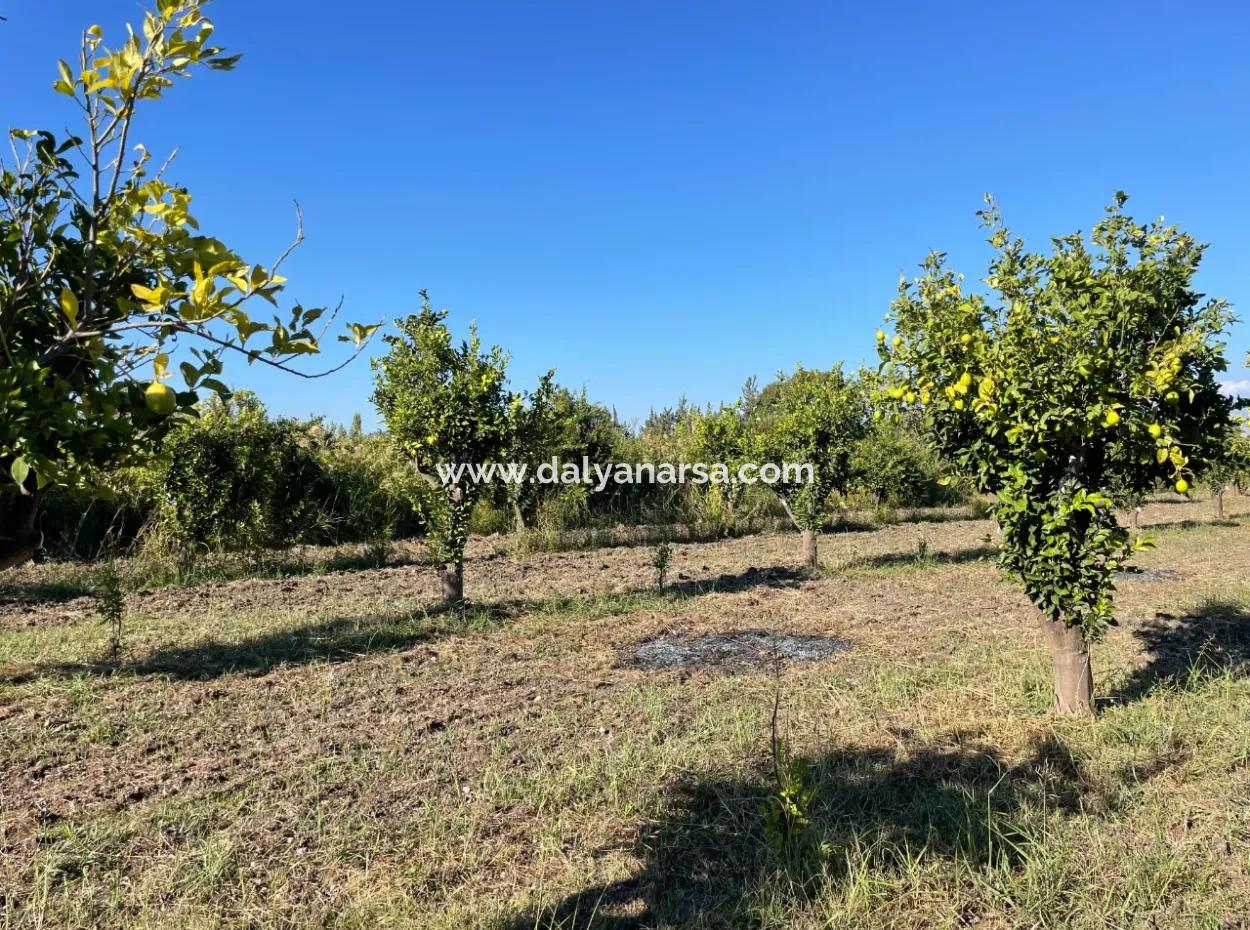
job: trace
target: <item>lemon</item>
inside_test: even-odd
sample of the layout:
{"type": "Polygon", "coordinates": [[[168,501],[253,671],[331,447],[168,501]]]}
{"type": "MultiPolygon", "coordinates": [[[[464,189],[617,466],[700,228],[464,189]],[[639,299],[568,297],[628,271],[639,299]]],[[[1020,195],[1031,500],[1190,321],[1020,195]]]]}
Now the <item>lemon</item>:
{"type": "Polygon", "coordinates": [[[904,396],[905,402],[909,404],[914,404],[916,400],[916,394],[912,391],[908,391],[904,396]]]}
{"type": "Polygon", "coordinates": [[[898,335],[895,335],[892,341],[893,346],[896,348],[900,347],[902,345],[903,341],[902,337],[898,335]]]}
{"type": "Polygon", "coordinates": [[[1189,482],[1186,479],[1182,478],[1176,481],[1175,486],[1176,491],[1181,494],[1184,494],[1188,492],[1190,488],[1189,482]]]}
{"type": "Polygon", "coordinates": [[[1148,428],[1149,435],[1153,438],[1157,439],[1161,437],[1162,433],[1162,427],[1158,424],[1151,424],[1148,428]]]}
{"type": "Polygon", "coordinates": [[[955,410],[963,410],[965,406],[965,403],[963,399],[956,399],[953,405],[955,410]]]}
{"type": "Polygon", "coordinates": [[[1164,398],[1167,403],[1172,404],[1179,402],[1179,393],[1175,391],[1169,391],[1164,398]]]}
{"type": "Polygon", "coordinates": [[[886,332],[879,330],[876,333],[876,341],[879,343],[883,343],[886,339],[886,332]]]}
{"type": "Polygon", "coordinates": [[[159,382],[154,382],[146,388],[144,397],[147,408],[154,413],[160,416],[168,416],[173,412],[176,406],[176,399],[175,392],[166,385],[159,382]]]}
{"type": "Polygon", "coordinates": [[[960,340],[961,344],[966,345],[970,344],[972,342],[972,338],[971,334],[964,333],[966,334],[961,335],[960,340]]]}
{"type": "Polygon", "coordinates": [[[1120,421],[1120,415],[1114,409],[1106,410],[1104,421],[1104,425],[1108,427],[1115,427],[1120,421]]]}

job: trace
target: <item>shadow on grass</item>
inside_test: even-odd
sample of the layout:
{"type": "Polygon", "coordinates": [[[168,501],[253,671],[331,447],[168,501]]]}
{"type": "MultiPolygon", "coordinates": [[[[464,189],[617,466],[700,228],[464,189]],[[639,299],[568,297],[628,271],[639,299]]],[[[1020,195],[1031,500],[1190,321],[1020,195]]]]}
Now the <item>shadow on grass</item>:
{"type": "Polygon", "coordinates": [[[1243,525],[1242,521],[1235,516],[1222,519],[1197,519],[1189,518],[1177,520],[1167,520],[1144,522],[1141,527],[1142,531],[1162,530],[1183,531],[1214,528],[1231,528],[1243,525]]]}
{"type": "MultiPolygon", "coordinates": [[[[900,759],[894,746],[842,751],[811,761],[807,779],[815,794],[809,810],[810,826],[785,848],[766,838],[764,808],[771,790],[767,775],[754,780],[704,780],[680,785],[668,801],[669,814],[637,835],[633,849],[641,865],[633,875],[621,881],[586,888],[549,907],[519,914],[497,925],[500,930],[637,930],[654,928],[750,926],[757,895],[774,902],[779,895],[798,897],[849,885],[861,867],[876,876],[898,875],[918,858],[955,860],[976,867],[1018,869],[1029,857],[1045,825],[1040,810],[1074,813],[1089,804],[1090,791],[1076,759],[1053,737],[1039,744],[1027,761],[1008,765],[993,750],[923,749],[900,759]]],[[[974,922],[975,914],[963,914],[959,925],[974,922]]]]}
{"type": "Polygon", "coordinates": [[[683,581],[667,586],[663,593],[653,589],[588,596],[561,596],[538,600],[517,600],[465,605],[464,609],[449,609],[442,603],[414,613],[334,618],[294,628],[284,628],[234,641],[210,641],[159,649],[127,663],[93,662],[47,664],[13,674],[0,675],[0,684],[23,684],[37,679],[128,673],[160,675],[186,680],[204,680],[231,674],[262,675],[277,667],[349,660],[370,654],[400,650],[451,636],[496,628],[528,614],[595,618],[619,615],[638,608],[663,604],[719,592],[738,592],[761,586],[794,586],[809,576],[791,567],[779,566],[765,569],[752,567],[739,574],[728,574],[704,581],[683,581]]]}
{"type": "Polygon", "coordinates": [[[182,680],[205,680],[229,674],[261,675],[279,666],[342,661],[373,653],[408,648],[447,633],[446,625],[424,616],[379,619],[375,617],[341,617],[228,642],[205,641],[184,646],[162,648],[134,660],[47,664],[0,677],[0,684],[17,685],[40,679],[70,678],[87,675],[104,676],[129,673],[160,675],[182,680]]]}
{"type": "Polygon", "coordinates": [[[1180,617],[1160,612],[1133,633],[1142,643],[1150,657],[1146,664],[1134,671],[1112,696],[1117,702],[1129,702],[1139,699],[1159,688],[1183,686],[1196,675],[1207,673],[1228,673],[1238,676],[1250,675],[1250,609],[1245,604],[1219,600],[1208,600],[1192,613],[1180,617]]]}
{"type": "Polygon", "coordinates": [[[43,603],[50,604],[65,603],[91,594],[95,589],[92,578],[85,573],[81,575],[75,575],[66,578],[4,584],[0,583],[0,607],[11,604],[20,605],[43,603]]]}
{"type": "Polygon", "coordinates": [[[968,547],[948,552],[936,552],[922,554],[918,552],[899,552],[868,556],[855,557],[839,565],[838,569],[899,569],[912,568],[921,569],[944,565],[956,565],[979,561],[995,556],[998,552],[998,547],[989,545],[968,547]]]}
{"type": "Polygon", "coordinates": [[[758,587],[783,588],[794,588],[814,576],[809,572],[789,566],[775,566],[767,568],[750,567],[739,573],[727,573],[708,580],[682,580],[666,585],[663,594],[674,599],[685,599],[715,593],[735,593],[758,587]]]}

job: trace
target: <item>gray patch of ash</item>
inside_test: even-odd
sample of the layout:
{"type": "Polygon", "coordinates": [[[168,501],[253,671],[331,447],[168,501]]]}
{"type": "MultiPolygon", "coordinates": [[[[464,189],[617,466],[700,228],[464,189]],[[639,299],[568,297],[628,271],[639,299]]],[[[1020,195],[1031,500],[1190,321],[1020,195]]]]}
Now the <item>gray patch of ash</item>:
{"type": "Polygon", "coordinates": [[[776,634],[763,630],[748,630],[733,633],[711,634],[694,637],[660,636],[640,643],[633,649],[633,664],[643,669],[766,666],[772,661],[815,662],[852,648],[849,640],[813,635],[776,634]]]}
{"type": "Polygon", "coordinates": [[[1115,573],[1116,581],[1156,583],[1175,579],[1179,577],[1179,573],[1173,570],[1165,569],[1144,569],[1135,571],[1121,571],[1115,573]]]}

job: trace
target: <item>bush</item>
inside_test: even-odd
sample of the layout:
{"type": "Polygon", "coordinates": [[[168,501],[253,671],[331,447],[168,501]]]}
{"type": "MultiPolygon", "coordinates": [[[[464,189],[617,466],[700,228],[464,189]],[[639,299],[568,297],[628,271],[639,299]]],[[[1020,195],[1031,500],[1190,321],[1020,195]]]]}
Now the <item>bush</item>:
{"type": "Polygon", "coordinates": [[[379,435],[365,436],[355,433],[325,438],[317,446],[317,457],[324,476],[319,484],[327,496],[317,502],[320,515],[316,521],[318,542],[333,544],[352,542],[372,542],[386,537],[407,538],[424,532],[424,524],[411,502],[423,493],[424,482],[407,464],[386,436],[379,435]]]}
{"type": "Polygon", "coordinates": [[[285,547],[315,536],[325,512],[316,504],[333,496],[305,430],[291,420],[269,420],[261,403],[249,394],[240,394],[228,402],[212,401],[198,419],[192,420],[170,434],[163,449],[168,459],[162,492],[159,520],[172,537],[186,547],[216,550],[249,550],[285,547]]]}
{"type": "Polygon", "coordinates": [[[851,492],[865,497],[875,508],[922,507],[951,503],[957,495],[941,483],[944,476],[940,459],[916,435],[902,426],[883,421],[878,423],[870,434],[857,443],[851,459],[851,492]]]}

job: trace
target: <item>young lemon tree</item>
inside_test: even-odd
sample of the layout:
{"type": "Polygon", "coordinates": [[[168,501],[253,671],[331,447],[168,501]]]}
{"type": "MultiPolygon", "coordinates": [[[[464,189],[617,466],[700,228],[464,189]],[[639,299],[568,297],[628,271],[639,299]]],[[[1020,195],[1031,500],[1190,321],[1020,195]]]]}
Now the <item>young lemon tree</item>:
{"type": "Polygon", "coordinates": [[[1003,225],[993,202],[982,213],[995,252],[986,277],[989,295],[966,292],[962,277],[945,268],[943,254],[930,254],[916,280],[902,282],[892,310],[894,337],[877,334],[890,405],[921,409],[932,443],[985,492],[995,494],[994,515],[1002,530],[1000,561],[1041,611],[1041,625],[1052,655],[1056,707],[1062,712],[1091,713],[1093,684],[1089,648],[1114,622],[1115,576],[1143,544],[1117,523],[1109,487],[1142,494],[1162,478],[1186,494],[1197,468],[1219,445],[1229,426],[1230,401],[1220,391],[1215,376],[1226,367],[1221,336],[1231,318],[1226,302],[1205,299],[1191,286],[1205,247],[1172,226],[1137,223],[1122,212],[1126,196],[1119,193],[1087,241],[1079,232],[1057,239],[1051,254],[1030,253],[1003,225]]]}
{"type": "Polygon", "coordinates": [[[1239,422],[1228,433],[1222,446],[1214,452],[1203,471],[1202,482],[1211,493],[1215,520],[1223,520],[1225,516],[1224,505],[1224,496],[1230,488],[1244,490],[1250,487],[1250,436],[1246,435],[1244,422],[1239,422]]]}
{"type": "MultiPolygon", "coordinates": [[[[311,329],[325,311],[297,306],[271,322],[254,318],[249,308],[258,302],[276,306],[285,285],[276,261],[270,268],[244,260],[221,241],[201,233],[190,211],[190,193],[167,180],[169,161],[157,168],[135,136],[137,115],[177,82],[199,70],[230,70],[238,60],[211,43],[213,24],[203,15],[207,0],[160,0],[117,47],[108,47],[98,25],[85,30],[76,62],[59,62],[53,89],[71,100],[82,121],[78,135],[11,129],[13,159],[0,162],[0,482],[0,569],[22,563],[38,550],[40,500],[50,484],[89,486],[100,469],[131,463],[150,454],[174,413],[190,411],[200,388],[222,393],[223,358],[231,353],[293,372],[291,360],[317,351],[325,328],[311,329]],[[180,348],[180,391],[171,387],[172,353],[180,348]]],[[[360,345],[373,328],[351,324],[351,337],[360,345]]]]}
{"type": "Polygon", "coordinates": [[[799,368],[791,375],[784,375],[764,389],[753,408],[749,426],[751,459],[758,465],[810,464],[810,480],[788,479],[772,486],[788,515],[802,535],[804,565],[814,568],[818,565],[817,536],[823,520],[825,504],[833,490],[844,491],[850,474],[850,462],[857,442],[866,434],[868,422],[866,396],[855,381],[845,376],[839,364],[827,372],[799,368]]]}
{"type": "Polygon", "coordinates": [[[445,323],[446,310],[434,311],[424,290],[420,313],[395,322],[399,334],[384,337],[389,349],[386,355],[373,360],[375,387],[372,398],[391,436],[431,491],[414,502],[426,519],[431,557],[440,566],[444,604],[453,608],[463,603],[463,560],[473,506],[487,488],[464,475],[441,475],[439,467],[496,463],[509,448],[510,436],[509,408],[512,400],[505,387],[506,357],[498,346],[484,354],[473,326],[468,339],[456,346],[445,323]]]}

